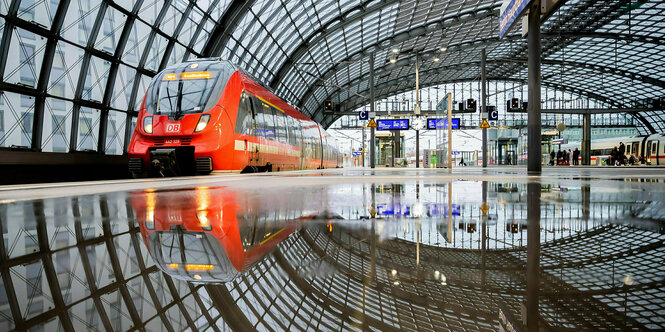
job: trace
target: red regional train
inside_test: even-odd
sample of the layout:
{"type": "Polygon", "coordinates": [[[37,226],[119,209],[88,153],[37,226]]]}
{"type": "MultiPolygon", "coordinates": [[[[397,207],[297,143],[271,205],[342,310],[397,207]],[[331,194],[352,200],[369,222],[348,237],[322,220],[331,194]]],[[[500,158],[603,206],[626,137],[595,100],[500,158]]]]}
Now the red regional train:
{"type": "Polygon", "coordinates": [[[164,272],[177,279],[199,283],[221,283],[230,281],[272,251],[279,243],[290,235],[302,222],[315,216],[303,216],[303,211],[297,207],[276,203],[273,210],[267,211],[244,194],[221,188],[198,187],[194,190],[151,190],[133,193],[130,200],[137,219],[143,240],[157,266],[164,272]]]}
{"type": "Polygon", "coordinates": [[[198,59],[193,61],[172,65],[155,76],[147,91],[138,116],[137,123],[129,147],[129,170],[135,177],[164,175],[206,174],[213,171],[246,172],[315,169],[341,167],[342,160],[333,138],[323,128],[275,95],[245,72],[228,61],[216,59],[198,59]]]}

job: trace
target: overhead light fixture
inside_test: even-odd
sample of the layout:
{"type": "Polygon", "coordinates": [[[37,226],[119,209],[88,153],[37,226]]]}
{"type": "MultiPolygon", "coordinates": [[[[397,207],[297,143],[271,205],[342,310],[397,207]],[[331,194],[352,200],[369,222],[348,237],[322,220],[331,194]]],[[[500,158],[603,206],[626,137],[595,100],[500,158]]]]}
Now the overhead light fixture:
{"type": "Polygon", "coordinates": [[[436,56],[433,58],[434,63],[435,62],[439,62],[440,60],[440,58],[436,56]]]}
{"type": "Polygon", "coordinates": [[[397,48],[392,48],[392,53],[397,54],[399,53],[399,49],[397,48]]]}
{"type": "Polygon", "coordinates": [[[389,60],[391,64],[395,64],[397,60],[397,58],[393,56],[394,57],[389,58],[391,59],[389,60]]]}
{"type": "Polygon", "coordinates": [[[447,51],[447,47],[446,46],[442,46],[440,49],[441,52],[446,52],[447,51]]]}

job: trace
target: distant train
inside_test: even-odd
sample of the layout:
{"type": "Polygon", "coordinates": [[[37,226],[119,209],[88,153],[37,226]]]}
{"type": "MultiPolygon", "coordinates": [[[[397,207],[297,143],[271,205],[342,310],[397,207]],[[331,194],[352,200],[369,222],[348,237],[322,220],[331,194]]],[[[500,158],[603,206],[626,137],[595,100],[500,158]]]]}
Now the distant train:
{"type": "MultiPolygon", "coordinates": [[[[649,165],[665,165],[665,134],[652,134],[654,135],[608,138],[591,140],[591,165],[604,165],[608,163],[611,151],[615,147],[619,147],[620,142],[623,142],[626,147],[625,155],[628,160],[632,155],[637,162],[643,157],[644,162],[649,165]]],[[[576,148],[581,149],[581,142],[572,142],[561,146],[562,149],[573,150],[576,148]]]]}
{"type": "Polygon", "coordinates": [[[239,172],[297,170],[342,167],[342,156],[339,152],[334,139],[322,127],[285,102],[255,80],[251,76],[228,61],[213,59],[198,60],[169,66],[154,77],[145,95],[129,147],[129,169],[134,176],[159,175],[205,174],[214,171],[235,171],[239,172]]]}

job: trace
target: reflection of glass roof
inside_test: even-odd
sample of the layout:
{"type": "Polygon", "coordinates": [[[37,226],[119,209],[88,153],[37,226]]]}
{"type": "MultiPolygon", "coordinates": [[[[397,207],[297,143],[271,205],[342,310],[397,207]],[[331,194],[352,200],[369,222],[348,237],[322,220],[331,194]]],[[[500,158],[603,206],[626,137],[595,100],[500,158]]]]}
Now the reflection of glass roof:
{"type": "MultiPolygon", "coordinates": [[[[94,151],[122,155],[134,125],[136,111],[152,76],[167,65],[196,57],[219,56],[236,62],[314,119],[328,126],[336,119],[319,111],[324,100],[331,100],[346,112],[368,103],[368,57],[373,53],[376,65],[376,95],[379,100],[414,88],[415,58],[411,51],[420,52],[421,86],[478,80],[480,49],[486,47],[488,58],[488,78],[495,81],[522,82],[526,79],[526,43],[517,30],[502,40],[497,39],[497,22],[501,0],[401,1],[241,1],[221,0],[199,1],[145,1],[68,1],[17,0],[0,2],[0,91],[0,146],[49,152],[94,151]],[[444,45],[448,48],[436,63],[432,61],[432,54],[444,45]],[[402,51],[396,64],[388,62],[394,47],[402,51]]],[[[661,96],[665,87],[663,38],[665,29],[660,22],[665,15],[665,4],[658,2],[596,1],[571,1],[566,2],[542,27],[543,63],[543,84],[549,88],[591,98],[608,107],[639,107],[636,102],[661,96]]],[[[665,114],[661,109],[637,113],[640,133],[665,132],[665,114]]]]}
{"type": "MultiPolygon", "coordinates": [[[[646,182],[560,179],[537,186],[540,217],[529,216],[528,195],[533,194],[526,183],[505,183],[507,174],[491,176],[503,181],[486,183],[489,219],[482,221],[482,182],[462,180],[447,183],[426,181],[359,183],[335,183],[288,187],[290,195],[283,197],[284,185],[232,184],[214,189],[185,188],[20,200],[0,203],[0,260],[0,330],[176,330],[325,330],[497,330],[499,304],[517,316],[529,290],[524,269],[528,261],[527,238],[539,233],[539,315],[553,329],[663,329],[665,254],[662,208],[661,178],[646,182]],[[155,204],[153,224],[160,224],[159,215],[181,222],[203,202],[226,198],[239,209],[219,221],[229,226],[241,221],[245,231],[237,229],[216,239],[213,233],[206,233],[208,244],[239,235],[263,235],[261,226],[289,225],[296,217],[328,214],[339,218],[305,218],[297,229],[260,254],[229,282],[204,284],[184,281],[157,268],[163,256],[148,252],[142,197],[155,204]],[[450,230],[442,208],[453,202],[457,205],[450,230]],[[386,204],[410,206],[410,214],[387,213],[386,204]],[[416,200],[438,209],[425,208],[422,222],[414,207],[416,200]],[[377,218],[364,218],[373,204],[377,207],[377,218]]],[[[215,254],[208,249],[203,261],[215,264],[214,255],[245,254],[241,242],[239,247],[230,246],[215,254]]],[[[191,246],[195,231],[182,238],[184,247],[200,255],[199,246],[191,246]]],[[[179,263],[180,251],[161,248],[179,263]]],[[[178,239],[164,240],[179,248],[178,239]]]]}

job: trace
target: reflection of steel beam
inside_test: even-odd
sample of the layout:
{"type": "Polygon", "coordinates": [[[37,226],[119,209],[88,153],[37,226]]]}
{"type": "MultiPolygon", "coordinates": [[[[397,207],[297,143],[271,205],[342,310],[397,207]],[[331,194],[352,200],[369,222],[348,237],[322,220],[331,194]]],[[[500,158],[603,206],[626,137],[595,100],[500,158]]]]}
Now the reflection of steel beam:
{"type": "MultiPolygon", "coordinates": [[[[206,319],[214,331],[218,332],[222,331],[217,327],[216,320],[211,317],[209,312],[206,308],[206,306],[203,302],[198,292],[202,285],[195,286],[191,283],[188,283],[191,293],[193,297],[200,309],[203,315],[206,319]]],[[[181,301],[177,301],[180,303],[181,301]]]]}
{"type": "MultiPolygon", "coordinates": [[[[62,295],[61,288],[59,284],[49,245],[49,239],[46,224],[47,223],[44,211],[44,204],[43,200],[33,201],[33,210],[35,218],[39,246],[39,250],[41,254],[41,260],[44,270],[44,276],[46,277],[55,308],[54,310],[57,314],[63,327],[67,331],[73,331],[74,329],[62,295]]],[[[41,277],[38,281],[41,282],[41,277]]]]}
{"type": "Polygon", "coordinates": [[[245,313],[240,309],[227,288],[226,285],[205,285],[205,288],[213,303],[214,307],[216,307],[221,315],[225,323],[229,325],[233,331],[256,331],[251,322],[247,318],[245,313]]]}
{"type": "Polygon", "coordinates": [[[100,201],[100,208],[102,224],[108,256],[110,262],[116,278],[116,282],[120,283],[119,286],[119,291],[123,298],[125,306],[135,326],[142,326],[143,323],[127,287],[127,281],[125,280],[117,253],[117,249],[114,242],[113,233],[110,223],[110,217],[107,199],[103,198],[100,201]]]}
{"type": "MultiPolygon", "coordinates": [[[[142,273],[141,276],[155,308],[157,311],[160,318],[167,329],[172,331],[174,330],[169,318],[166,315],[165,310],[161,304],[148,273],[142,273]]],[[[145,263],[143,259],[143,255],[139,247],[144,244],[139,242],[140,232],[138,227],[134,226],[129,232],[130,239],[134,252],[134,257],[140,271],[145,271],[146,269],[145,263]]],[[[193,330],[195,330],[195,325],[188,312],[182,306],[182,301],[177,301],[180,308],[185,319],[193,330]]],[[[131,204],[127,201],[126,202],[127,220],[136,220],[131,204]]],[[[176,300],[179,296],[177,292],[172,294],[172,298],[176,300]]],[[[204,307],[201,307],[202,311],[205,312],[204,307]]],[[[105,195],[102,199],[106,201],[105,195]]],[[[165,278],[167,277],[164,273],[165,278]]]]}
{"type": "Polygon", "coordinates": [[[112,330],[112,326],[109,319],[104,306],[97,291],[98,289],[94,273],[86,249],[90,244],[85,245],[85,240],[81,224],[80,203],[78,198],[74,197],[71,202],[72,212],[74,218],[77,247],[79,253],[89,289],[98,314],[102,323],[107,331],[112,330]]]}
{"type": "MultiPolygon", "coordinates": [[[[302,292],[311,298],[315,302],[323,307],[334,307],[336,310],[329,311],[346,323],[366,330],[370,327],[374,327],[384,331],[394,330],[394,327],[372,317],[368,316],[364,313],[344,304],[332,300],[329,295],[315,288],[306,280],[299,276],[297,272],[287,261],[280,251],[276,250],[273,254],[275,260],[302,292]],[[357,321],[361,321],[363,325],[359,327],[357,321]],[[355,320],[351,320],[352,316],[355,320]]],[[[324,254],[319,252],[318,255],[324,254]]]]}
{"type": "MultiPolygon", "coordinates": [[[[5,248],[4,241],[0,241],[0,274],[2,278],[3,285],[14,323],[16,330],[21,331],[28,330],[23,322],[23,318],[18,300],[16,294],[14,284],[10,272],[10,266],[8,263],[8,259],[7,248],[5,248]]],[[[9,225],[9,222],[0,222],[0,230],[4,237],[7,237],[8,231],[7,229],[3,229],[3,225],[9,225]]]]}
{"type": "MultiPolygon", "coordinates": [[[[493,312],[486,312],[468,307],[460,306],[449,303],[445,303],[430,296],[424,296],[421,294],[413,294],[400,290],[394,290],[391,284],[382,283],[380,279],[372,278],[373,285],[378,291],[385,290],[390,290],[387,293],[396,298],[406,302],[415,303],[422,305],[429,304],[434,304],[442,310],[449,310],[459,314],[470,315],[476,317],[484,317],[488,319],[495,319],[493,312]]],[[[364,285],[366,277],[360,273],[353,271],[347,267],[340,265],[338,261],[327,255],[325,250],[317,246],[315,241],[304,230],[301,234],[305,242],[309,244],[314,251],[319,256],[337,268],[339,272],[343,274],[348,278],[364,285]]],[[[402,281],[407,281],[424,282],[425,278],[421,275],[413,279],[401,278],[402,281]]],[[[358,255],[358,252],[351,250],[347,247],[345,247],[350,253],[358,255]]],[[[383,264],[382,268],[389,270],[393,268],[383,264]]],[[[340,243],[333,241],[334,237],[329,239],[338,246],[340,243]]]]}

